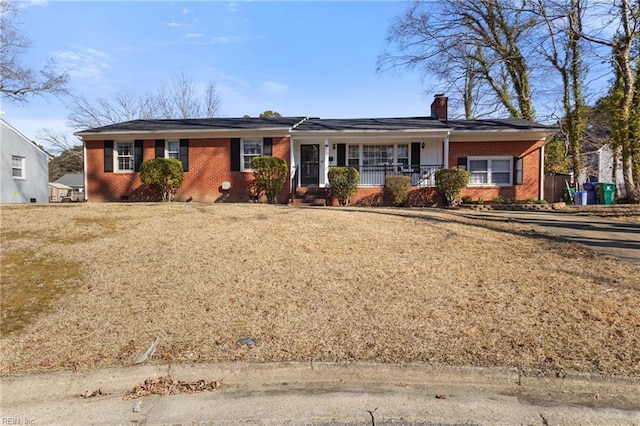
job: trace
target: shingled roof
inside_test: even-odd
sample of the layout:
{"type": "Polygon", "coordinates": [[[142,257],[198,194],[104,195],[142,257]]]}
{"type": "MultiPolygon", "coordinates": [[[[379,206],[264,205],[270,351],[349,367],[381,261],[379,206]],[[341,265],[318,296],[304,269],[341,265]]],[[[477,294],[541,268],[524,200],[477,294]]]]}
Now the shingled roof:
{"type": "Polygon", "coordinates": [[[212,131],[286,130],[292,133],[315,132],[367,132],[386,131],[391,132],[414,131],[466,131],[470,132],[511,131],[551,131],[554,127],[522,119],[451,120],[444,121],[428,117],[373,118],[329,119],[294,117],[278,117],[276,118],[219,118],[197,119],[154,119],[146,120],[142,119],[118,123],[77,132],[78,136],[102,133],[151,132],[212,131]]]}
{"type": "Polygon", "coordinates": [[[366,118],[344,119],[327,119],[311,118],[304,121],[295,127],[294,131],[309,131],[313,132],[320,131],[392,131],[415,130],[425,130],[429,129],[438,130],[446,130],[450,128],[446,123],[430,117],[411,117],[407,118],[366,118]]]}
{"type": "Polygon", "coordinates": [[[196,119],[141,119],[123,122],[86,130],[76,133],[80,136],[85,134],[100,133],[123,132],[153,132],[191,130],[246,130],[269,129],[277,129],[281,128],[287,130],[304,119],[304,117],[276,117],[272,118],[218,118],[196,119]]]}

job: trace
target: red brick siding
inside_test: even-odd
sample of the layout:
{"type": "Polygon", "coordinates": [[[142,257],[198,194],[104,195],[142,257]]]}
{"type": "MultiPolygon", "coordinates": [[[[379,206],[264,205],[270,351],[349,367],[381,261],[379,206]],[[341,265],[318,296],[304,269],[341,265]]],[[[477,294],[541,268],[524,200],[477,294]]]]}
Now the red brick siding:
{"type": "MultiPolygon", "coordinates": [[[[234,201],[247,201],[251,195],[250,185],[254,175],[248,172],[231,171],[231,162],[230,151],[231,141],[228,137],[218,139],[190,139],[189,144],[189,171],[185,172],[183,184],[175,196],[181,202],[191,197],[196,201],[211,202],[223,200],[234,201]],[[221,186],[224,181],[231,182],[231,190],[222,192],[221,186]]],[[[139,173],[104,173],[103,157],[104,147],[103,141],[87,141],[86,145],[87,149],[87,166],[88,196],[90,202],[120,201],[122,196],[128,197],[132,201],[142,201],[150,199],[151,195],[145,189],[140,180],[139,173]]],[[[288,137],[273,137],[273,155],[290,163],[290,145],[288,137]]],[[[145,140],[143,147],[143,162],[155,157],[155,140],[145,140]]],[[[280,197],[282,202],[286,202],[290,189],[290,178],[280,197]]]]}
{"type": "Polygon", "coordinates": [[[488,186],[476,187],[470,186],[463,190],[462,196],[469,196],[474,201],[480,198],[488,202],[495,196],[499,196],[506,200],[512,198],[523,200],[529,197],[539,199],[540,181],[540,149],[545,141],[515,141],[513,142],[454,142],[449,145],[449,167],[456,167],[458,157],[489,157],[500,156],[523,157],[523,184],[511,186],[488,186]]]}

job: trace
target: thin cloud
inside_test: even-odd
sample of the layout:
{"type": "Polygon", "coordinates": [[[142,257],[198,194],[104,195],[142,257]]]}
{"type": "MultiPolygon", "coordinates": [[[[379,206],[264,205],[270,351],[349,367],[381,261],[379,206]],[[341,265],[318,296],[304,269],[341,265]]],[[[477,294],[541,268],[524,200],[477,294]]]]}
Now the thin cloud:
{"type": "Polygon", "coordinates": [[[165,23],[163,24],[171,28],[176,28],[181,26],[181,24],[174,22],[168,22],[170,23],[165,23]]]}
{"type": "Polygon", "coordinates": [[[238,12],[238,8],[236,3],[235,2],[231,2],[229,5],[228,11],[231,13],[235,13],[238,12]]]}
{"type": "Polygon", "coordinates": [[[181,12],[181,13],[185,15],[191,13],[189,12],[193,11],[187,8],[183,8],[181,12]]]}
{"type": "Polygon", "coordinates": [[[104,70],[111,68],[109,63],[110,57],[108,53],[91,48],[79,46],[73,50],[61,51],[55,52],[55,56],[60,64],[71,76],[79,78],[102,79],[104,70]]]}
{"type": "Polygon", "coordinates": [[[30,1],[26,1],[18,2],[18,7],[21,9],[25,9],[32,6],[37,6],[35,7],[42,6],[48,6],[49,4],[47,0],[32,0],[30,1]]]}
{"type": "Polygon", "coordinates": [[[202,33],[188,33],[184,35],[184,38],[191,39],[196,38],[200,38],[204,36],[204,34],[202,33]]]}
{"type": "Polygon", "coordinates": [[[284,84],[279,83],[272,81],[266,81],[261,84],[261,90],[266,93],[270,95],[280,95],[288,91],[288,86],[284,84]]]}

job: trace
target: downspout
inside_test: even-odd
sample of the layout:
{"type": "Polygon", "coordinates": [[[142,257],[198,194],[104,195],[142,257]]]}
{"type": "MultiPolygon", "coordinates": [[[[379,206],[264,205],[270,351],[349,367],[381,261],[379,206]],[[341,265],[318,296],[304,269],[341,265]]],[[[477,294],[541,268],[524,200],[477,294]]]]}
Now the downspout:
{"type": "Polygon", "coordinates": [[[84,202],[88,201],[88,189],[87,168],[87,155],[86,142],[83,138],[83,168],[84,198],[84,202]]]}
{"type": "Polygon", "coordinates": [[[544,151],[544,145],[545,147],[544,143],[540,148],[540,162],[539,160],[540,166],[539,164],[540,169],[539,190],[539,200],[543,200],[544,198],[544,168],[545,164],[544,157],[545,156],[544,151]]]}

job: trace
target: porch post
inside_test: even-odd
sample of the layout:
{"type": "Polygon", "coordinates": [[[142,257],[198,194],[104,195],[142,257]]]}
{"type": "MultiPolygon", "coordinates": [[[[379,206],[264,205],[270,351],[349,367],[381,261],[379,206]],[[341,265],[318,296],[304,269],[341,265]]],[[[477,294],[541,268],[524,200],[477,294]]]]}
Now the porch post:
{"type": "Polygon", "coordinates": [[[543,200],[545,195],[544,192],[544,183],[545,175],[544,171],[545,165],[545,148],[544,143],[540,148],[540,163],[539,165],[540,169],[539,190],[539,200],[543,200]]]}
{"type": "Polygon", "coordinates": [[[328,181],[329,149],[329,138],[324,139],[324,152],[322,164],[322,174],[324,181],[324,188],[328,187],[328,181]]]}
{"type": "Polygon", "coordinates": [[[294,140],[293,136],[290,136],[290,177],[289,181],[290,187],[290,199],[294,201],[295,195],[295,188],[297,185],[297,181],[296,183],[292,182],[296,174],[295,173],[296,167],[295,163],[294,140]]]}
{"type": "Polygon", "coordinates": [[[450,132],[446,132],[448,133],[445,136],[444,142],[443,157],[443,166],[445,169],[449,168],[449,140],[450,132]]]}

